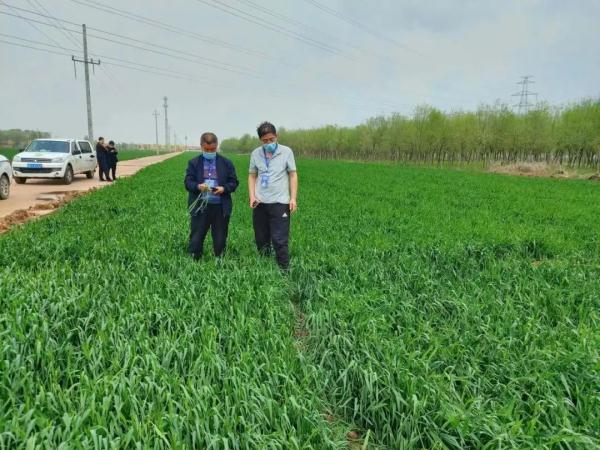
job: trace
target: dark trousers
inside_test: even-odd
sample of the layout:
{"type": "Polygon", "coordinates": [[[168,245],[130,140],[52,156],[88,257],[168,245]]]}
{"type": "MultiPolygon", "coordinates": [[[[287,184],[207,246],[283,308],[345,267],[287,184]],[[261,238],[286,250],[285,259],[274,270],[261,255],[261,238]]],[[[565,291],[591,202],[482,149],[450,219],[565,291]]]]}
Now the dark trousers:
{"type": "Polygon", "coordinates": [[[196,260],[202,256],[204,240],[210,228],[211,231],[214,252],[215,256],[221,256],[225,250],[228,231],[228,226],[230,217],[223,214],[223,209],[221,204],[208,204],[206,208],[203,212],[191,216],[191,230],[188,251],[196,260]]]}
{"type": "Polygon", "coordinates": [[[290,210],[288,204],[275,203],[271,204],[260,203],[253,211],[253,225],[256,245],[259,252],[266,255],[270,254],[272,249],[274,249],[277,262],[280,268],[287,270],[289,267],[289,250],[288,246],[290,226],[290,210]]]}
{"type": "MultiPolygon", "coordinates": [[[[110,165],[110,175],[113,180],[117,179],[116,178],[116,174],[117,162],[112,162],[110,165]]],[[[108,172],[107,173],[108,175],[108,172]]]]}
{"type": "Polygon", "coordinates": [[[107,157],[106,155],[99,154],[98,153],[97,158],[99,173],[99,177],[101,180],[108,179],[110,178],[107,157]]]}

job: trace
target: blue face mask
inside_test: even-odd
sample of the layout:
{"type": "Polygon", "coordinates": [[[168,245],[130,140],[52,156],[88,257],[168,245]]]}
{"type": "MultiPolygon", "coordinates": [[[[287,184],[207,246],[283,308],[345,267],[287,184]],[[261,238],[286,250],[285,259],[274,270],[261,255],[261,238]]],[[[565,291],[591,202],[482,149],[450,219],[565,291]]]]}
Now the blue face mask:
{"type": "Polygon", "coordinates": [[[203,158],[207,159],[208,160],[214,160],[216,157],[217,153],[215,152],[209,152],[203,151],[202,154],[203,158]]]}
{"type": "Polygon", "coordinates": [[[276,153],[275,152],[277,148],[277,142],[273,142],[268,144],[263,145],[263,148],[265,152],[274,153],[276,153]]]}

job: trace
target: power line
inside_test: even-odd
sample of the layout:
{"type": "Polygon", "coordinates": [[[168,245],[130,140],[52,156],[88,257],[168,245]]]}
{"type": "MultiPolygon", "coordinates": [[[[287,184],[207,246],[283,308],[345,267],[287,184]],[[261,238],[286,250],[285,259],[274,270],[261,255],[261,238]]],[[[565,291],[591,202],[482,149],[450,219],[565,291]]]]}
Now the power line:
{"type": "MultiPolygon", "coordinates": [[[[197,83],[199,80],[179,75],[175,72],[171,73],[162,73],[142,68],[139,68],[112,62],[107,62],[103,60],[103,64],[113,66],[125,68],[125,69],[137,71],[142,73],[183,80],[197,83]]],[[[30,49],[46,53],[70,57],[71,55],[64,52],[48,49],[40,48],[29,45],[12,42],[0,38],[0,43],[2,43],[18,47],[30,49]]],[[[288,101],[294,101],[296,102],[304,100],[304,98],[292,97],[279,93],[273,90],[270,95],[274,98],[279,98],[288,101]]],[[[333,108],[338,108],[344,104],[325,102],[322,99],[317,102],[311,102],[311,108],[319,106],[333,108]]],[[[359,111],[372,112],[372,108],[367,108],[366,105],[351,104],[347,103],[345,106],[350,109],[359,111]]],[[[224,88],[230,89],[235,86],[227,85],[219,85],[224,88]]],[[[203,85],[207,82],[202,81],[203,85]]],[[[395,112],[390,110],[389,112],[395,112]]]]}
{"type": "Polygon", "coordinates": [[[342,51],[338,48],[329,45],[289,30],[286,30],[275,24],[266,20],[262,17],[254,15],[226,4],[218,0],[213,0],[214,4],[206,0],[197,0],[198,2],[217,9],[246,21],[263,27],[280,34],[283,34],[294,39],[324,51],[334,54],[342,55],[342,51]]]}
{"type": "MultiPolygon", "coordinates": [[[[73,33],[81,33],[80,31],[68,29],[61,24],[61,22],[71,24],[78,26],[79,25],[67,20],[58,19],[52,15],[47,15],[34,12],[23,8],[13,7],[29,13],[48,18],[52,18],[53,20],[57,21],[58,25],[55,25],[20,16],[18,16],[0,11],[0,13],[10,15],[30,22],[34,21],[43,25],[58,28],[61,32],[64,30],[73,33]]],[[[173,58],[195,63],[199,61],[191,60],[174,55],[168,54],[151,49],[146,48],[113,40],[100,36],[89,34],[87,35],[118,44],[127,46],[144,51],[155,53],[173,58]]],[[[131,40],[135,42],[139,42],[145,45],[155,46],[159,48],[163,48],[169,51],[179,52],[185,54],[191,55],[197,58],[202,58],[202,57],[166,47],[156,45],[148,42],[127,37],[128,36],[116,35],[126,39],[131,40]]],[[[133,68],[128,65],[136,64],[129,61],[120,60],[122,62],[129,66],[122,65],[124,64],[110,63],[113,65],[134,70],[143,71],[138,68],[133,68]]],[[[165,69],[143,65],[147,69],[162,71],[157,75],[165,76],[165,69]]],[[[391,107],[397,107],[392,102],[382,100],[377,102],[380,104],[386,104],[391,107]]],[[[180,72],[175,75],[172,71],[170,74],[182,79],[189,79],[186,75],[181,76],[180,72]]],[[[101,66],[104,74],[110,78],[112,78],[109,71],[107,71],[101,66]]],[[[258,5],[250,0],[237,0],[240,1],[244,1],[248,4],[258,5]]],[[[104,32],[106,31],[91,27],[90,27],[88,28],[104,32]]],[[[93,55],[108,58],[108,57],[100,55],[94,52],[93,55]]],[[[298,86],[291,86],[292,89],[298,89],[298,86]]],[[[4,3],[6,6],[10,6],[4,2],[0,0],[0,3],[4,3]]],[[[111,58],[116,61],[119,61],[119,58],[111,58]]],[[[86,0],[85,1],[91,2],[94,0],[86,0]]],[[[190,81],[194,81],[196,80],[190,79],[190,81]]],[[[79,0],[72,0],[77,2],[79,0]]],[[[278,16],[285,17],[283,15],[278,16]]],[[[70,36],[65,33],[68,37],[70,36]]]]}
{"type": "Polygon", "coordinates": [[[72,56],[67,53],[54,51],[52,50],[46,49],[42,49],[24,44],[21,44],[8,41],[1,39],[0,38],[0,42],[7,44],[24,48],[32,49],[44,52],[62,56],[72,56]]]}
{"type": "MultiPolygon", "coordinates": [[[[195,82],[199,82],[198,78],[191,78],[191,76],[184,75],[179,72],[171,71],[167,69],[147,65],[101,55],[95,54],[105,59],[125,62],[127,64],[121,64],[103,61],[103,65],[109,65],[161,76],[195,82]],[[156,71],[150,70],[148,69],[153,67],[156,71]]],[[[71,56],[71,54],[54,50],[35,47],[29,45],[11,42],[6,40],[0,40],[0,42],[11,45],[35,50],[47,53],[63,56],[71,56]]],[[[2,33],[0,33],[0,36],[3,36],[39,45],[59,48],[58,46],[54,46],[37,41],[16,37],[2,33]]],[[[233,86],[230,85],[217,85],[217,86],[229,88],[233,86]]],[[[202,82],[207,83],[204,79],[202,82]]],[[[69,51],[73,49],[65,49],[69,51]]]]}
{"type": "MultiPolygon", "coordinates": [[[[198,61],[187,58],[169,54],[158,50],[150,49],[136,45],[113,40],[109,38],[88,33],[89,36],[137,49],[148,52],[154,53],[189,62],[199,64],[198,61]]],[[[160,46],[136,39],[125,37],[127,36],[116,35],[135,42],[139,42],[145,45],[153,45],[159,48],[163,48],[169,51],[174,51],[185,54],[190,54],[188,53],[166,47],[160,46]]],[[[29,20],[43,25],[57,28],[59,26],[28,18],[22,18],[25,20],[29,20]]],[[[41,14],[22,8],[16,8],[29,13],[44,17],[48,17],[47,15],[41,14]]],[[[78,25],[71,21],[54,18],[57,20],[72,25],[78,25]]],[[[81,31],[68,29],[63,27],[64,29],[73,33],[81,33],[81,31]]],[[[106,57],[94,52],[94,56],[101,57],[107,58],[106,57]]],[[[0,11],[1,14],[4,14],[13,16],[15,15],[0,11]]],[[[93,27],[87,27],[90,29],[94,29],[100,31],[104,31],[93,27]]],[[[298,87],[292,87],[292,89],[298,89],[298,87]]],[[[388,101],[384,103],[391,105],[388,101]]],[[[193,55],[191,56],[198,57],[197,55],[193,55]]],[[[245,75],[247,74],[243,73],[241,74],[245,75]]]]}
{"type": "MultiPolygon", "coordinates": [[[[189,53],[156,44],[111,32],[110,35],[145,45],[158,48],[165,50],[190,56],[214,63],[215,64],[223,66],[223,70],[239,69],[242,70],[252,70],[242,66],[238,66],[216,60],[203,56],[189,53]],[[226,67],[230,67],[232,69],[227,69],[226,67]]],[[[59,24],[58,26],[43,22],[35,21],[38,23],[68,31],[72,33],[81,34],[81,31],[68,29],[59,23],[60,22],[79,27],[79,24],[74,22],[62,19],[58,19],[53,16],[43,14],[23,8],[13,6],[13,8],[32,14],[33,14],[47,18],[51,18],[59,24]]],[[[119,44],[132,46],[128,44],[123,43],[100,36],[88,34],[99,39],[105,40],[119,44]]],[[[107,30],[92,27],[87,28],[106,34],[107,30]]]]}
{"type": "Polygon", "coordinates": [[[371,28],[367,27],[364,23],[353,18],[334,9],[324,5],[315,0],[304,0],[319,9],[351,25],[366,33],[395,46],[418,55],[423,56],[423,54],[416,50],[405,45],[399,43],[395,40],[371,28]]]}
{"type": "MultiPolygon", "coordinates": [[[[145,41],[110,32],[110,35],[152,47],[172,52],[190,56],[197,59],[194,60],[156,50],[138,46],[102,36],[88,33],[88,36],[113,43],[163,55],[169,57],[199,64],[210,65],[206,63],[211,62],[213,68],[238,74],[252,76],[258,76],[258,74],[246,71],[247,68],[226,63],[203,56],[189,53],[145,41]]],[[[49,16],[19,7],[13,7],[19,10],[48,18],[49,16]]],[[[39,24],[56,28],[60,28],[59,26],[33,19],[27,19],[39,24]]],[[[67,24],[78,27],[80,25],[71,21],[60,19],[55,19],[67,24]]],[[[23,19],[22,17],[0,10],[0,14],[2,14],[23,19]]],[[[105,33],[107,31],[89,26],[90,29],[105,33]]],[[[81,31],[68,29],[67,30],[73,33],[81,34],[81,31]]]]}
{"type": "Polygon", "coordinates": [[[63,26],[61,24],[59,20],[55,17],[37,0],[28,0],[28,2],[33,8],[46,14],[48,18],[50,18],[55,24],[59,25],[58,30],[61,34],[65,36],[70,42],[77,46],[81,45],[79,41],[71,34],[67,33],[68,30],[63,26]]]}
{"type": "MultiPolygon", "coordinates": [[[[59,26],[58,30],[69,42],[73,43],[77,48],[81,44],[74,38],[72,34],[67,33],[68,30],[47,10],[39,0],[28,0],[28,2],[34,9],[43,13],[45,12],[48,16],[55,23],[59,26]]],[[[118,84],[114,77],[103,66],[99,66],[100,70],[100,73],[106,77],[110,83],[116,85],[118,84]]],[[[35,26],[28,18],[22,17],[23,19],[28,21],[29,24],[35,26]]],[[[107,86],[100,80],[99,81],[103,86],[107,86]]],[[[53,39],[50,39],[54,42],[58,44],[58,42],[53,39]]],[[[39,31],[46,35],[42,30],[39,31]]],[[[3,2],[7,6],[11,7],[4,2],[3,2]]],[[[92,52],[90,55],[95,56],[92,52]]]]}
{"type": "MultiPolygon", "coordinates": [[[[334,50],[336,54],[356,62],[355,58],[343,52],[340,48],[325,44],[297,33],[282,28],[278,25],[267,21],[262,17],[250,14],[244,11],[226,4],[218,0],[213,0],[213,4],[205,0],[196,0],[202,3],[249,22],[271,30],[276,32],[285,34],[291,37],[314,46],[316,42],[318,48],[328,51],[334,50]],[[325,45],[329,48],[323,49],[321,45],[325,45]],[[309,39],[313,42],[305,42],[305,39],[309,39]]],[[[315,29],[318,33],[321,31],[295,19],[273,12],[266,8],[250,0],[237,0],[251,6],[279,20],[284,20],[299,26],[310,29],[311,34],[315,29]]],[[[368,51],[369,55],[375,56],[381,60],[391,64],[396,64],[389,57],[376,54],[374,51],[368,51]]],[[[346,43],[347,46],[364,53],[366,51],[346,43]]],[[[336,83],[339,83],[339,75],[335,74],[330,74],[334,79],[336,83]]]]}
{"type": "Polygon", "coordinates": [[[103,4],[97,1],[89,0],[71,0],[72,2],[110,14],[116,15],[133,21],[194,39],[207,43],[243,53],[248,55],[266,59],[279,61],[279,59],[262,52],[237,45],[221,40],[166,23],[137,14],[103,4]]]}
{"type": "Polygon", "coordinates": [[[332,40],[334,40],[343,45],[351,47],[354,50],[361,50],[356,47],[348,44],[337,37],[329,33],[323,32],[323,30],[288,16],[278,13],[251,0],[236,0],[239,2],[250,6],[278,20],[281,20],[304,29],[312,34],[316,32],[317,33],[327,37],[332,40]]]}
{"type": "MultiPolygon", "coordinates": [[[[191,75],[169,69],[164,68],[113,57],[102,54],[94,53],[95,56],[103,58],[103,64],[145,72],[190,81],[208,83],[212,84],[216,86],[228,88],[232,87],[231,85],[218,83],[207,77],[191,75]],[[111,61],[116,61],[124,64],[119,64],[111,61]]],[[[8,38],[33,44],[40,45],[52,48],[58,48],[72,52],[77,52],[80,50],[66,48],[61,46],[57,46],[38,41],[27,39],[4,33],[0,33],[0,35],[8,38]]],[[[69,54],[52,52],[53,53],[69,56],[69,54]]]]}
{"type": "Polygon", "coordinates": [[[24,17],[19,14],[16,11],[11,5],[5,4],[2,0],[0,3],[1,3],[10,8],[21,18],[25,20],[27,20],[28,25],[29,25],[50,40],[56,44],[60,47],[63,48],[60,44],[59,42],[54,39],[48,34],[41,29],[33,23],[28,20],[24,17]]]}
{"type": "MultiPolygon", "coordinates": [[[[173,25],[107,5],[95,0],[70,0],[74,3],[128,19],[145,25],[150,26],[204,42],[252,56],[274,61],[289,67],[298,67],[298,65],[289,63],[280,58],[273,57],[263,52],[243,47],[210,37],[173,25]]],[[[275,18],[289,23],[298,27],[303,28],[311,34],[318,33],[346,46],[355,51],[372,55],[375,53],[371,50],[366,50],[350,44],[322,30],[290,17],[277,13],[250,0],[237,0],[259,10],[268,15],[275,18]]],[[[375,55],[380,59],[390,63],[394,63],[388,57],[381,55],[375,55]]]]}

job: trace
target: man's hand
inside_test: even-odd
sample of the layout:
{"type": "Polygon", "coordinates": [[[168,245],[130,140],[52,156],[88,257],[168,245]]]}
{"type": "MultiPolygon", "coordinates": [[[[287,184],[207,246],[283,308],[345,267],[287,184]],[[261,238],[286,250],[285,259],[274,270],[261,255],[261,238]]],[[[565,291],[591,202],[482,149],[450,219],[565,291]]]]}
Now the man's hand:
{"type": "Polygon", "coordinates": [[[255,196],[251,196],[250,199],[250,203],[249,201],[250,208],[254,209],[260,203],[256,198],[255,196]]]}
{"type": "Polygon", "coordinates": [[[202,191],[200,192],[205,192],[209,190],[210,189],[209,187],[206,183],[202,183],[198,185],[198,190],[202,191]]]}
{"type": "Polygon", "coordinates": [[[217,186],[212,192],[213,194],[218,195],[222,195],[224,192],[224,187],[222,186],[217,186]]]}
{"type": "Polygon", "coordinates": [[[297,209],[297,203],[295,199],[291,199],[289,204],[290,210],[291,213],[295,213],[297,209]]]}

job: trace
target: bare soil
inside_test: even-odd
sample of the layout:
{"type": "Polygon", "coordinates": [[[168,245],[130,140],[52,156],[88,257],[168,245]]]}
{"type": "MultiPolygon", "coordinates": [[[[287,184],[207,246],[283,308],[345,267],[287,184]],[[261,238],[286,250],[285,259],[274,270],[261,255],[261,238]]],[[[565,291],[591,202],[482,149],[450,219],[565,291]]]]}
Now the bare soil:
{"type": "Polygon", "coordinates": [[[47,214],[56,210],[66,203],[90,191],[59,191],[46,193],[48,196],[38,196],[38,200],[47,201],[44,203],[38,203],[26,209],[20,209],[15,211],[4,217],[0,218],[0,235],[13,227],[47,214]]]}
{"type": "Polygon", "coordinates": [[[498,164],[491,166],[488,170],[489,172],[510,175],[533,177],[543,177],[561,179],[581,179],[600,180],[600,174],[594,174],[590,171],[584,172],[584,171],[567,168],[557,165],[542,163],[518,163],[516,164],[498,164]]]}

